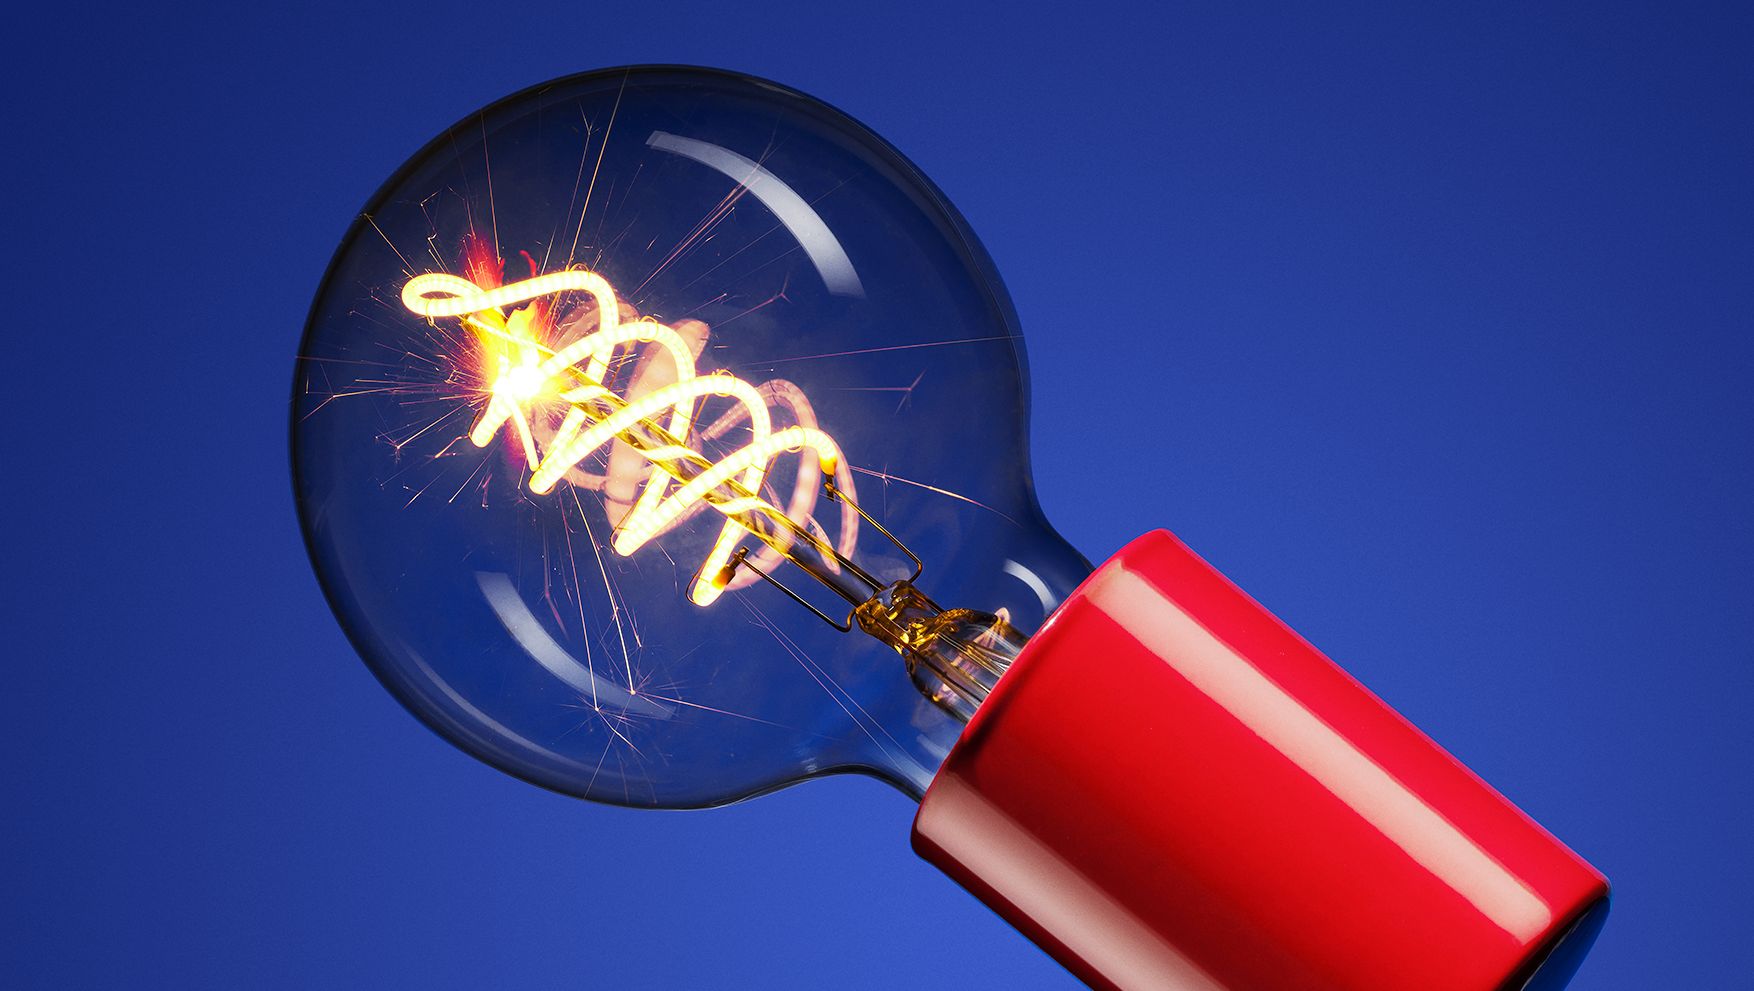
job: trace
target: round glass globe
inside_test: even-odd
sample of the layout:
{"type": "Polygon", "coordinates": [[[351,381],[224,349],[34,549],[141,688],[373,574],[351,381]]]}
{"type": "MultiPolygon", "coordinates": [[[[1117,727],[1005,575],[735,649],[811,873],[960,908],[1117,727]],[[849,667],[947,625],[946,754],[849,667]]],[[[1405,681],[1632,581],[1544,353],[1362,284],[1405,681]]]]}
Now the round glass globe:
{"type": "MultiPolygon", "coordinates": [[[[785,87],[723,71],[653,66],[592,72],[540,85],[470,115],[415,155],[372,197],[346,234],[316,295],[296,367],[292,454],[300,515],[318,576],[352,642],[385,685],[426,724],[473,755],[538,785],[597,800],[639,806],[687,807],[726,803],[818,773],[864,770],[919,795],[962,724],[916,689],[901,658],[877,639],[832,627],[745,568],[710,606],[689,596],[726,520],[702,505],[626,555],[613,546],[652,467],[618,441],[583,457],[545,493],[531,487],[532,452],[556,437],[569,406],[532,362],[595,330],[605,306],[571,290],[501,305],[491,328],[415,312],[403,295],[415,277],[448,272],[485,291],[548,273],[591,271],[613,286],[622,322],[659,321],[689,343],[701,374],[727,373],[757,388],[775,423],[819,430],[839,444],[842,491],[926,562],[919,586],[943,604],[991,611],[1030,631],[1090,568],[1042,521],[1027,472],[1024,358],[1012,306],[982,247],[941,193],[893,148],[848,116],[785,87]],[[502,393],[516,414],[474,436],[502,393]]],[[[913,562],[869,523],[821,496],[817,462],[777,457],[761,492],[883,582],[908,577],[913,562]]],[[[684,439],[711,460],[748,442],[749,416],[708,395],[684,439]]],[[[662,373],[640,347],[617,352],[606,373],[621,384],[662,373]]],[[[768,562],[776,577],[818,602],[847,608],[801,575],[768,562]]]]}

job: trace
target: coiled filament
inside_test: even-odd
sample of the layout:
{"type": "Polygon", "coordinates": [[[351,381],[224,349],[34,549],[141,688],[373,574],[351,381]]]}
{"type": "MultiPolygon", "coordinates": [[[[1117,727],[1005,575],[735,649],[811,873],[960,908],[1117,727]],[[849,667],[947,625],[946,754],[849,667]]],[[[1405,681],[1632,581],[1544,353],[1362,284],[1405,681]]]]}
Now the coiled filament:
{"type": "Polygon", "coordinates": [[[833,547],[810,515],[824,474],[850,496],[854,483],[835,440],[815,426],[807,401],[790,383],[772,382],[757,387],[724,371],[699,374],[690,342],[674,328],[648,318],[621,321],[622,306],[608,280],[585,269],[569,269],[490,288],[449,273],[427,273],[408,280],[400,297],[408,310],[429,319],[457,318],[489,343],[491,386],[488,403],[469,431],[471,443],[486,448],[503,429],[512,431],[532,472],[527,485],[534,494],[549,493],[563,480],[608,486],[616,474],[613,455],[609,476],[592,476],[579,465],[618,440],[637,452],[647,466],[636,497],[617,522],[612,547],[627,556],[705,507],[727,517],[690,587],[689,598],[707,606],[726,588],[747,584],[754,576],[734,575],[733,558],[744,535],[752,532],[767,545],[755,561],[768,568],[802,544],[811,545],[813,570],[833,570],[852,553],[858,518],[843,505],[839,539],[833,547]],[[504,308],[576,292],[588,294],[596,306],[597,329],[555,350],[536,338],[531,306],[506,315],[504,308]],[[784,511],[761,496],[773,462],[784,454],[814,454],[800,464],[794,494],[784,511]],[[617,358],[644,349],[648,363],[665,360],[670,368],[618,393],[607,383],[617,358]],[[745,446],[714,461],[689,444],[692,437],[717,437],[746,420],[751,438],[745,446]],[[539,439],[530,408],[545,402],[566,403],[566,413],[551,434],[539,439]],[[703,429],[696,417],[708,398],[730,399],[734,410],[703,429]],[[769,398],[789,407],[802,423],[774,430],[769,398]]]}

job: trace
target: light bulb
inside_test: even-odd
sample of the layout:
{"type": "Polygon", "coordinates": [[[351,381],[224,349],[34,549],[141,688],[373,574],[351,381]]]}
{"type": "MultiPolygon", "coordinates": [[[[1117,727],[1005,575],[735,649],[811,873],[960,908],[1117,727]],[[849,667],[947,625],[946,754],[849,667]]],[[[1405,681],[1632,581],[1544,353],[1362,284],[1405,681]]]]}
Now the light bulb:
{"type": "MultiPolygon", "coordinates": [[[[1097,986],[1273,987],[1258,961],[1284,959],[1279,976],[1351,968],[1333,987],[1477,987],[1543,956],[1602,896],[1599,876],[1555,843],[1525,870],[1513,808],[1474,780],[1445,777],[1449,759],[1316,654],[1166,536],[1144,538],[1076,590],[1093,569],[1046,524],[1033,496],[1026,455],[1026,380],[1016,315],[986,253],[945,197],[891,146],[840,112],[772,83],[699,68],[632,68],[583,74],[526,91],[469,116],[414,156],[368,203],[344,238],[316,297],[297,364],[293,417],[295,484],[310,553],[336,615],[376,675],[420,720],[475,757],[541,786],[593,800],[644,807],[697,807],[731,802],[821,773],[868,772],[925,801],[915,836],[921,850],[1097,986]],[[1244,896],[1259,874],[1242,839],[1228,864],[1204,822],[1258,822],[1252,782],[1281,774],[1320,786],[1300,811],[1340,803],[1323,841],[1368,861],[1386,836],[1383,904],[1425,906],[1459,956],[1486,961],[1451,984],[1431,984],[1402,950],[1340,962],[1311,931],[1355,941],[1346,926],[1244,896]],[[1209,717],[1207,767],[1232,756],[1236,780],[1176,775],[1190,753],[1163,721],[1187,727],[1209,717]],[[1157,792],[1170,783],[1193,805],[1170,809],[1157,792]]],[[[1355,883],[1318,866],[1297,877],[1329,887],[1355,883]]]]}
{"type": "Polygon", "coordinates": [[[726,803],[818,773],[860,770],[920,796],[996,669],[1091,569],[1042,519],[1027,476],[1022,348],[1010,303],[973,234],[927,179],[877,136],[820,103],[771,85],[698,69],[594,73],[520,95],[470,117],[410,161],[366,206],[337,253],[314,306],[296,375],[295,456],[300,505],[319,575],[355,645],[394,694],[439,733],[497,767],[555,790],[622,805],[684,807],[726,803]],[[798,594],[845,633],[762,579],[766,575],[798,594]]]}

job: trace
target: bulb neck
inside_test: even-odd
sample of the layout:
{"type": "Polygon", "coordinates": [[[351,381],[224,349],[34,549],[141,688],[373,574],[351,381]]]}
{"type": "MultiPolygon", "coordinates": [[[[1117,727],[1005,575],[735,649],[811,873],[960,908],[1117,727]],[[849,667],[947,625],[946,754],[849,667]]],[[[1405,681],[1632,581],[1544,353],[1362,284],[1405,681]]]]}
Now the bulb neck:
{"type": "Polygon", "coordinates": [[[913,682],[928,699],[966,723],[1022,649],[1026,638],[1001,616],[963,608],[943,610],[908,581],[899,581],[886,586],[854,609],[854,618],[863,631],[892,646],[903,656],[913,682]]]}

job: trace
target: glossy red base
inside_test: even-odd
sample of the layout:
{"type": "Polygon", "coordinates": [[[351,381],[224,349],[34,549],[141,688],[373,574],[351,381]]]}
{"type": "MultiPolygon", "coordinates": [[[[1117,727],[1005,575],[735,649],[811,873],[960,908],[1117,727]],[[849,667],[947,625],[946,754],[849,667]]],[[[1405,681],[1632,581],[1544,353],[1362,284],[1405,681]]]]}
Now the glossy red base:
{"type": "Polygon", "coordinates": [[[1520,986],[1535,961],[1608,891],[1602,876],[1170,535],[1161,531],[1140,538],[1095,572],[1034,637],[976,714],[923,800],[913,834],[916,851],[982,899],[1094,988],[1219,991],[1491,991],[1520,986]]]}

